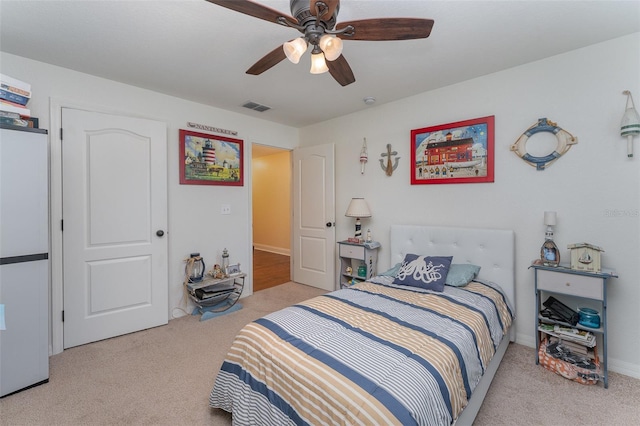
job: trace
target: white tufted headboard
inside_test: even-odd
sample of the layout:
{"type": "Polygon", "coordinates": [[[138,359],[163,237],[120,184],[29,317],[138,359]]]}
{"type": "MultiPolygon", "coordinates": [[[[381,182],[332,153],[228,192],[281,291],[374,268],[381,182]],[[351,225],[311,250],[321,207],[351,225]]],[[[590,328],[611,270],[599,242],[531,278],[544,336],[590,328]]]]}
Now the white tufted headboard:
{"type": "Polygon", "coordinates": [[[513,230],[441,227],[410,225],[392,225],[390,233],[391,255],[391,266],[403,261],[407,253],[422,255],[453,256],[453,263],[470,263],[481,266],[479,278],[497,283],[503,288],[513,306],[515,306],[515,239],[513,230]]]}

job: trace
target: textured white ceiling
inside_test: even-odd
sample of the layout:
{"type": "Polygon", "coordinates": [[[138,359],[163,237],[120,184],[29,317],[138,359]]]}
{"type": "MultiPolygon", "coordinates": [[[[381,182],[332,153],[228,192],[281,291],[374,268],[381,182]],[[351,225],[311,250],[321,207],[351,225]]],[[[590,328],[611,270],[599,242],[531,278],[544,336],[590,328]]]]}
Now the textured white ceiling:
{"type": "MultiPolygon", "coordinates": [[[[435,19],[431,37],[420,40],[372,42],[346,40],[343,53],[355,73],[356,82],[346,87],[338,85],[329,74],[309,75],[309,53],[296,66],[286,60],[259,76],[245,75],[246,69],[281,43],[299,35],[298,31],[228,10],[202,0],[166,1],[22,1],[0,0],[0,50],[21,56],[291,126],[301,127],[367,108],[362,99],[371,95],[381,104],[621,36],[640,31],[640,1],[432,1],[342,0],[338,21],[382,17],[415,17],[435,19]],[[250,100],[269,106],[271,110],[262,113],[242,108],[242,104],[250,100]]],[[[262,0],[257,2],[290,15],[289,0],[262,0]]]]}

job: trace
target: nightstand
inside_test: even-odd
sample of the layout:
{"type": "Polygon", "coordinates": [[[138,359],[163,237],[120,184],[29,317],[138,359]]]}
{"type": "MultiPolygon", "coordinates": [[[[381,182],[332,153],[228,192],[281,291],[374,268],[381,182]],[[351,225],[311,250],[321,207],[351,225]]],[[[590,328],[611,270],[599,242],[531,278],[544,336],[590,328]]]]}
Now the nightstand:
{"type": "Polygon", "coordinates": [[[607,282],[609,278],[617,278],[617,273],[604,269],[600,272],[589,272],[574,270],[567,266],[562,266],[553,267],[534,264],[530,266],[535,270],[535,295],[536,299],[535,314],[536,365],[539,361],[538,352],[543,331],[538,328],[541,323],[552,324],[557,324],[591,332],[597,336],[601,335],[602,345],[600,353],[604,387],[608,389],[607,348],[607,300],[606,296],[607,282]],[[582,299],[596,301],[600,306],[600,328],[585,327],[579,324],[573,325],[569,323],[555,320],[545,317],[540,314],[542,307],[542,294],[564,295],[582,299]]]}
{"type": "Polygon", "coordinates": [[[241,305],[237,303],[243,291],[246,273],[238,273],[222,278],[216,278],[208,277],[198,282],[185,284],[189,296],[196,306],[191,315],[201,314],[201,321],[208,319],[227,311],[231,311],[241,308],[241,305]]]}
{"type": "Polygon", "coordinates": [[[338,241],[339,251],[338,249],[340,264],[336,285],[337,289],[345,288],[355,283],[364,281],[371,278],[377,274],[377,249],[381,246],[379,242],[354,243],[347,241],[338,241]],[[359,274],[359,268],[365,267],[363,275],[359,274]]]}

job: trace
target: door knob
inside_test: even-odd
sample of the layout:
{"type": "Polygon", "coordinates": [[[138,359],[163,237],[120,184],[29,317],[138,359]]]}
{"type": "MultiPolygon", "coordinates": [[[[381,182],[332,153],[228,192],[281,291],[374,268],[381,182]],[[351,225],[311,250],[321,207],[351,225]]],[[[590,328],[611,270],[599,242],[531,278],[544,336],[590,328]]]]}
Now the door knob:
{"type": "Polygon", "coordinates": [[[164,231],[162,230],[158,230],[156,233],[156,234],[158,237],[162,237],[164,235],[164,231]]]}
{"type": "Polygon", "coordinates": [[[326,228],[327,227],[329,228],[333,226],[332,222],[327,222],[326,224],[326,228]]]}

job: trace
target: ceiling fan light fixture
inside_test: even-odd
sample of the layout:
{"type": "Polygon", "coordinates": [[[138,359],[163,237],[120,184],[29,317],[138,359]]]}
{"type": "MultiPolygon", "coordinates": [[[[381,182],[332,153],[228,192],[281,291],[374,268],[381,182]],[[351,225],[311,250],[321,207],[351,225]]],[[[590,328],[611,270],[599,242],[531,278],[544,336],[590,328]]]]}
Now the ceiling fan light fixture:
{"type": "Polygon", "coordinates": [[[341,39],[337,37],[326,34],[321,37],[319,44],[320,48],[323,50],[326,60],[333,61],[337,59],[342,53],[343,47],[343,43],[341,39]]]}
{"type": "Polygon", "coordinates": [[[286,56],[292,63],[297,64],[302,56],[307,50],[307,43],[305,39],[300,37],[293,40],[283,43],[283,49],[286,56]]]}
{"type": "Polygon", "coordinates": [[[301,57],[311,44],[312,63],[310,72],[316,74],[330,71],[331,77],[343,87],[356,81],[350,66],[342,53],[341,46],[343,40],[383,41],[394,41],[421,39],[429,37],[434,23],[433,19],[411,18],[396,18],[392,17],[365,19],[338,22],[338,14],[341,0],[289,0],[291,16],[261,4],[255,0],[207,0],[209,2],[236,12],[296,30],[303,34],[302,40],[295,40],[279,45],[256,62],[245,73],[258,76],[287,58],[294,63],[298,63],[301,57]],[[318,46],[323,38],[322,46],[318,46]]]}
{"type": "Polygon", "coordinates": [[[326,72],[329,70],[326,64],[324,54],[320,50],[317,54],[315,47],[311,57],[311,65],[310,74],[321,74],[326,72]]]}

